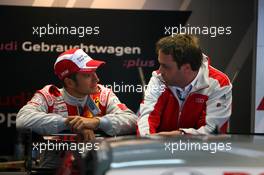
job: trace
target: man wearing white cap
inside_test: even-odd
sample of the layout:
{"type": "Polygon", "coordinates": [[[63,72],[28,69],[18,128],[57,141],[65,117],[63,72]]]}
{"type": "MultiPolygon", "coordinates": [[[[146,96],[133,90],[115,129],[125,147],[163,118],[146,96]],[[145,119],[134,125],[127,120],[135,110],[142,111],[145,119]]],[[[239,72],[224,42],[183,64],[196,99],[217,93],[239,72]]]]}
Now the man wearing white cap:
{"type": "Polygon", "coordinates": [[[82,134],[86,139],[90,140],[94,138],[93,131],[102,131],[110,136],[134,133],[136,129],[136,115],[131,110],[127,108],[125,104],[121,103],[115,94],[109,89],[97,84],[99,80],[95,71],[101,65],[105,63],[105,62],[92,59],[81,49],[71,49],[61,54],[57,59],[54,66],[55,73],[63,83],[64,87],[60,89],[53,85],[47,85],[42,89],[37,91],[33,97],[18,113],[16,121],[17,127],[30,128],[35,132],[41,135],[57,134],[66,130],[82,134]]]}

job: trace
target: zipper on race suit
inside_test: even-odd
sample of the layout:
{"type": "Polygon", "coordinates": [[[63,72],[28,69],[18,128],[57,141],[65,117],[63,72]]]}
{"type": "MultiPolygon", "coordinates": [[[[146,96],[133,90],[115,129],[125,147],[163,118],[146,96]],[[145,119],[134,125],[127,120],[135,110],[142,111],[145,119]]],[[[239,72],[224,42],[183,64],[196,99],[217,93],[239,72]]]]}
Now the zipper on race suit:
{"type": "Polygon", "coordinates": [[[178,97],[177,96],[178,103],[180,107],[179,108],[178,118],[177,123],[177,129],[179,126],[179,124],[181,116],[184,106],[185,102],[187,101],[189,97],[193,92],[189,93],[181,105],[180,105],[178,97]]]}
{"type": "Polygon", "coordinates": [[[202,90],[209,87],[210,86],[207,86],[196,90],[189,93],[181,105],[180,105],[178,96],[176,94],[177,101],[178,99],[178,103],[180,107],[179,108],[178,118],[177,123],[177,128],[179,128],[179,124],[181,116],[185,103],[188,99],[190,96],[191,95],[195,92],[202,90]]]}

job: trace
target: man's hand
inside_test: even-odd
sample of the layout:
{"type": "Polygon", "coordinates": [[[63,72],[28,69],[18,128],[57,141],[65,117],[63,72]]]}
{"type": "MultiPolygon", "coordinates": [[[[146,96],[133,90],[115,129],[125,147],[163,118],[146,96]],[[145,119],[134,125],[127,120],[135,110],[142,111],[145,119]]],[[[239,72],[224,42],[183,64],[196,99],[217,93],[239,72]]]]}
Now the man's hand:
{"type": "Polygon", "coordinates": [[[90,141],[95,140],[95,138],[94,131],[89,129],[84,129],[81,133],[82,137],[83,135],[83,140],[86,141],[90,141]]]}
{"type": "Polygon", "coordinates": [[[174,130],[176,131],[164,132],[160,132],[153,135],[163,136],[172,137],[172,136],[183,135],[184,133],[185,132],[178,130],[174,130]]]}
{"type": "Polygon", "coordinates": [[[79,132],[77,133],[83,133],[81,132],[85,129],[95,130],[98,126],[100,122],[100,120],[99,119],[95,117],[91,118],[87,118],[79,116],[68,116],[68,117],[65,122],[67,126],[68,125],[73,131],[79,132]]]}

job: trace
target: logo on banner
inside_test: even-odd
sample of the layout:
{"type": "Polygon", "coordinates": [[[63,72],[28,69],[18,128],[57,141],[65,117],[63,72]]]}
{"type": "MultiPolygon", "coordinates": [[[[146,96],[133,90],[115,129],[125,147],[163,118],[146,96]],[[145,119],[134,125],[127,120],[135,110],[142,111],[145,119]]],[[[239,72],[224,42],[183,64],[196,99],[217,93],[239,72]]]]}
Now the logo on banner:
{"type": "Polygon", "coordinates": [[[264,97],[263,97],[257,109],[258,110],[264,110],[264,97]]]}

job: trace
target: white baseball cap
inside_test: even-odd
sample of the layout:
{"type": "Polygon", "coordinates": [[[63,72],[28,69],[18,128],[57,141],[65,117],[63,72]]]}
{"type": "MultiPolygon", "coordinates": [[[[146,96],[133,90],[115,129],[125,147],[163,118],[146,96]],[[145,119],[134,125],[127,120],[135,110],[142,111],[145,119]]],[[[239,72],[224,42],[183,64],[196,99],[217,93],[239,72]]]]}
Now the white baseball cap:
{"type": "Polygon", "coordinates": [[[100,66],[106,62],[102,61],[96,60],[93,59],[89,56],[81,49],[71,49],[62,53],[57,59],[54,65],[54,70],[56,75],[62,80],[66,77],[74,73],[81,72],[85,72],[90,73],[94,71],[100,66]]]}

